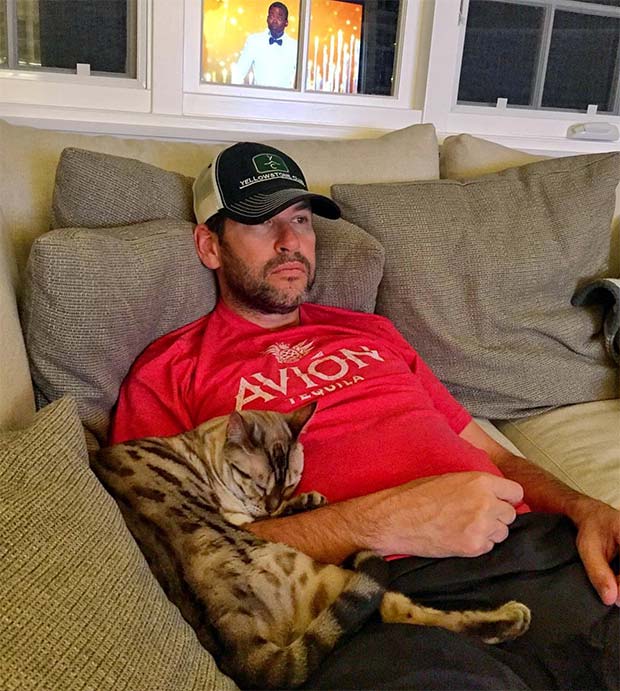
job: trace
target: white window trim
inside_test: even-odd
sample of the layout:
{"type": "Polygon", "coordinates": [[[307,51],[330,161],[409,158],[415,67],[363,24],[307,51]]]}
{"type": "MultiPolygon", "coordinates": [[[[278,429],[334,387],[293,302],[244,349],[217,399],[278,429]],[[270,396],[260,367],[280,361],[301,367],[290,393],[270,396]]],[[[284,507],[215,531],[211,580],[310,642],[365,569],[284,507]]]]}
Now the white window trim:
{"type": "Polygon", "coordinates": [[[441,136],[465,132],[509,146],[530,150],[557,152],[575,152],[620,150],[620,141],[610,142],[577,141],[566,137],[567,128],[572,124],[584,122],[610,122],[620,128],[620,117],[604,113],[592,114],[556,111],[552,112],[529,109],[506,109],[500,105],[495,107],[463,105],[456,104],[461,60],[464,37],[464,18],[469,0],[436,0],[430,52],[427,88],[423,116],[423,121],[433,123],[441,136]]]}
{"type": "MultiPolygon", "coordinates": [[[[346,95],[201,83],[200,79],[202,18],[202,3],[195,0],[184,0],[185,15],[184,30],[183,114],[195,117],[210,117],[221,121],[242,119],[252,130],[256,125],[269,130],[273,124],[281,134],[281,127],[297,130],[302,126],[318,132],[335,128],[376,128],[379,122],[384,129],[394,129],[420,122],[422,113],[414,108],[413,67],[417,58],[420,0],[404,1],[398,41],[400,49],[395,68],[395,83],[399,86],[396,96],[346,95]]],[[[309,15],[309,2],[302,0],[300,15],[305,19],[299,23],[302,28],[309,15]]],[[[302,66],[307,45],[303,45],[302,66]]]]}
{"type": "Polygon", "coordinates": [[[137,14],[136,79],[117,77],[77,74],[40,70],[18,70],[0,69],[0,101],[5,104],[27,104],[34,107],[55,107],[103,110],[122,110],[130,112],[148,112],[151,108],[150,83],[151,79],[149,63],[151,30],[152,24],[152,0],[137,0],[137,14]]]}

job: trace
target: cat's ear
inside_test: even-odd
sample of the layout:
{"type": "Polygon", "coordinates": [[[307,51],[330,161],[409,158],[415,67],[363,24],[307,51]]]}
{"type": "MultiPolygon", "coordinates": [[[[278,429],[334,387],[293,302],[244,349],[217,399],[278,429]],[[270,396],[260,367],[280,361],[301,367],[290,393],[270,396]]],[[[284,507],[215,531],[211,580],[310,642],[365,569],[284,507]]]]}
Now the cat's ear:
{"type": "Polygon", "coordinates": [[[314,413],[317,406],[317,402],[313,402],[297,409],[288,415],[287,422],[295,440],[298,437],[302,430],[314,413]]]}
{"type": "Polygon", "coordinates": [[[236,444],[243,446],[250,440],[250,431],[242,415],[239,412],[235,411],[230,414],[227,425],[226,436],[227,441],[236,444]]]}

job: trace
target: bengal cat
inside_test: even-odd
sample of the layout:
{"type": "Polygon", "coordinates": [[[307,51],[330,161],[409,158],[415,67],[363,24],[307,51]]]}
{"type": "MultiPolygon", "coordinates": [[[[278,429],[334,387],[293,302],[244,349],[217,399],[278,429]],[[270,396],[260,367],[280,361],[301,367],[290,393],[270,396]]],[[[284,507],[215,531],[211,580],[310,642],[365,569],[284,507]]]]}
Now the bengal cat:
{"type": "Polygon", "coordinates": [[[354,632],[377,610],[384,621],[441,627],[474,635],[489,643],[498,643],[521,635],[529,628],[530,609],[514,600],[492,611],[445,612],[417,605],[400,593],[386,591],[387,567],[383,559],[371,552],[361,552],[354,557],[352,570],[318,562],[287,545],[264,541],[241,526],[257,519],[316,508],[326,502],[317,492],[292,496],[301,478],[304,456],[298,436],[314,412],[315,403],[288,414],[246,411],[209,420],[191,431],[167,438],[145,438],[102,449],[91,456],[91,465],[100,480],[117,501],[131,531],[165,591],[197,633],[199,640],[216,658],[221,668],[241,686],[262,688],[293,687],[303,684],[344,635],[354,632]]]}

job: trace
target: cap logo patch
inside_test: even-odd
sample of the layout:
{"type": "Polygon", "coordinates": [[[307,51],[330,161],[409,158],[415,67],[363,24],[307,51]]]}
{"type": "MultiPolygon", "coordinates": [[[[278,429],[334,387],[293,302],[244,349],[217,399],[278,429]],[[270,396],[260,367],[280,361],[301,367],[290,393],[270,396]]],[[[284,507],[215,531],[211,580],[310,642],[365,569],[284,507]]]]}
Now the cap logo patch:
{"type": "Polygon", "coordinates": [[[254,156],[252,159],[253,164],[257,172],[260,174],[272,172],[281,172],[288,173],[289,170],[283,159],[279,156],[271,153],[262,153],[254,156]]]}

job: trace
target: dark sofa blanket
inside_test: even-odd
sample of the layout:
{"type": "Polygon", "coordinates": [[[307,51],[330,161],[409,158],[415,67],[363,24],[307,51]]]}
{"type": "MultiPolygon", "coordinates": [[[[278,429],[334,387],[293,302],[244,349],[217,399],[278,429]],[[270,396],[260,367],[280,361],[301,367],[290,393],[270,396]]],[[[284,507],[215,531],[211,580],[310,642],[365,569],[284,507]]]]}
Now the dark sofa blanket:
{"type": "Polygon", "coordinates": [[[519,639],[497,646],[486,645],[466,636],[435,628],[380,623],[378,616],[333,652],[305,688],[318,689],[580,689],[620,689],[620,608],[603,605],[588,579],[575,548],[575,531],[569,520],[556,515],[531,513],[517,517],[508,540],[497,545],[491,553],[475,558],[406,558],[391,562],[392,578],[391,588],[405,593],[420,603],[443,609],[491,607],[512,599],[524,602],[532,611],[532,623],[529,631],[519,639]]]}

